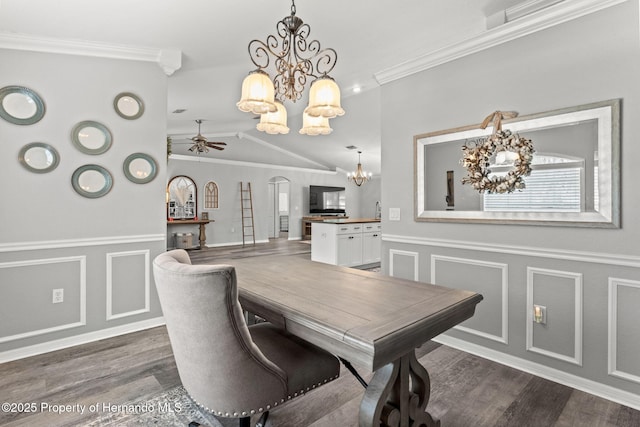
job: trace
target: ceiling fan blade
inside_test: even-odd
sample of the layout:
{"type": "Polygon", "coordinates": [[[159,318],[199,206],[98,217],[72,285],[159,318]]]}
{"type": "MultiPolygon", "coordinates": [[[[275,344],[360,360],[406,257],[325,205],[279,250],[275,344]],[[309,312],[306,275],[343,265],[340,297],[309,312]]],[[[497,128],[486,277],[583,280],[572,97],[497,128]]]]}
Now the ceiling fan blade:
{"type": "Polygon", "coordinates": [[[209,147],[217,150],[222,151],[224,150],[224,147],[214,146],[209,145],[209,147]]]}
{"type": "Polygon", "coordinates": [[[211,141],[213,142],[206,142],[206,145],[210,146],[213,145],[226,145],[224,146],[228,145],[224,142],[217,142],[211,141]]]}

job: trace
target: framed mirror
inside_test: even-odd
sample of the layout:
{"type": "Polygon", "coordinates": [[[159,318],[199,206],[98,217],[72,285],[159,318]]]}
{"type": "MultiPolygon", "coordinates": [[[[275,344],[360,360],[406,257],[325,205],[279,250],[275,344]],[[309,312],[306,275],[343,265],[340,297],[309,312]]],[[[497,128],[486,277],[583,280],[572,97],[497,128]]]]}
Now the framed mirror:
{"type": "Polygon", "coordinates": [[[107,194],[111,189],[113,184],[113,180],[111,175],[103,166],[92,164],[82,166],[75,170],[72,176],[72,186],[77,193],[88,198],[98,198],[107,194]]]}
{"type": "Polygon", "coordinates": [[[71,135],[73,144],[82,152],[86,154],[97,155],[106,152],[110,147],[112,143],[112,135],[108,128],[102,124],[94,121],[83,121],[74,126],[71,135]]]}
{"type": "MultiPolygon", "coordinates": [[[[620,98],[596,103],[519,117],[503,121],[502,128],[531,140],[535,151],[531,165],[531,174],[525,178],[525,188],[521,191],[499,194],[480,193],[471,186],[462,184],[462,178],[467,177],[467,170],[461,165],[462,147],[474,141],[482,140],[492,134],[493,128],[481,129],[479,124],[418,135],[414,136],[415,196],[415,221],[548,225],[616,228],[620,226],[620,98]]],[[[507,173],[509,158],[498,159],[496,155],[488,166],[493,174],[507,173]]]]}
{"type": "Polygon", "coordinates": [[[123,170],[126,177],[132,182],[140,184],[148,183],[154,179],[157,174],[157,164],[151,156],[143,153],[133,153],[126,158],[123,164],[123,170]]]}
{"type": "Polygon", "coordinates": [[[184,175],[180,175],[172,178],[169,182],[167,188],[167,218],[171,220],[178,219],[195,219],[197,210],[197,187],[192,179],[184,175]]]}
{"type": "Polygon", "coordinates": [[[19,153],[19,162],[28,170],[35,173],[48,173],[55,169],[59,163],[59,156],[57,150],[49,144],[34,142],[26,145],[22,147],[19,153]]]}
{"type": "Polygon", "coordinates": [[[136,95],[129,92],[124,92],[117,95],[114,100],[114,108],[118,115],[124,119],[133,120],[138,119],[144,112],[144,105],[141,99],[136,95]]]}
{"type": "Polygon", "coordinates": [[[41,120],[45,113],[45,106],[41,97],[35,92],[29,88],[18,86],[7,86],[0,89],[0,117],[11,123],[19,125],[31,125],[41,120]]]}

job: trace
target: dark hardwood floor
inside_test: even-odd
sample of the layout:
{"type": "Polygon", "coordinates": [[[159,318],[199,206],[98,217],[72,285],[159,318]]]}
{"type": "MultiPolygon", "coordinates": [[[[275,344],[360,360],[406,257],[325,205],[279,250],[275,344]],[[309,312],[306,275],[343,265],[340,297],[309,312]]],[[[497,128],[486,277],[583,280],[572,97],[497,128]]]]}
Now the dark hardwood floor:
{"type": "MultiPolygon", "coordinates": [[[[419,360],[430,372],[432,390],[428,408],[433,415],[441,419],[443,427],[523,426],[640,427],[640,412],[594,396],[430,341],[417,350],[419,360]]],[[[0,402],[64,405],[105,403],[122,404],[148,399],[180,384],[165,327],[151,329],[57,351],[0,365],[0,402]]],[[[357,411],[364,390],[348,372],[342,372],[339,379],[271,412],[268,427],[357,427],[357,411]]],[[[194,263],[215,262],[215,257],[258,256],[271,253],[285,253],[302,256],[310,251],[309,245],[301,242],[276,240],[267,244],[250,245],[246,248],[232,247],[189,252],[194,263]]],[[[0,410],[0,426],[84,426],[101,414],[80,413],[70,407],[69,412],[59,415],[52,412],[41,412],[15,414],[0,410]]],[[[367,380],[372,374],[358,368],[367,380]]]]}

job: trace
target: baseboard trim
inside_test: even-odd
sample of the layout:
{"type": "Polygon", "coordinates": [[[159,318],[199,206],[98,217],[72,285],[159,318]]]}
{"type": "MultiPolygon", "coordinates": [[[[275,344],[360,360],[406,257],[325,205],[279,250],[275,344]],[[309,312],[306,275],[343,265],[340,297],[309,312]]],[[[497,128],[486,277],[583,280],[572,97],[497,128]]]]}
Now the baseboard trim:
{"type": "Polygon", "coordinates": [[[163,317],[159,317],[119,326],[78,335],[47,342],[5,351],[0,353],[0,363],[8,362],[75,346],[131,333],[164,325],[165,321],[163,317]]]}
{"type": "Polygon", "coordinates": [[[440,335],[432,340],[434,341],[465,352],[538,376],[573,388],[635,409],[640,411],[640,396],[617,388],[580,377],[530,361],[494,350],[456,338],[445,335],[440,335]]]}

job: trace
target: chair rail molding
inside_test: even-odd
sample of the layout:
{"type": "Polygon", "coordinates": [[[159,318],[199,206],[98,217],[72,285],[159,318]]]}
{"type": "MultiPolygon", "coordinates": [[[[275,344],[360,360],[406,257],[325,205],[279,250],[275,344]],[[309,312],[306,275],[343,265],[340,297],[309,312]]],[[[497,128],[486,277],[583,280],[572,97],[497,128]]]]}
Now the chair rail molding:
{"type": "Polygon", "coordinates": [[[413,244],[423,246],[444,247],[449,248],[498,253],[535,257],[557,259],[629,267],[640,268],[640,256],[570,250],[545,248],[530,246],[500,245],[483,242],[479,242],[432,238],[425,238],[410,236],[382,234],[382,242],[413,244]]]}
{"type": "Polygon", "coordinates": [[[29,242],[11,243],[0,244],[0,253],[24,251],[78,247],[97,246],[134,243],[138,243],[160,241],[164,241],[166,238],[165,234],[151,234],[149,235],[142,235],[120,236],[71,239],[29,242]]]}
{"type": "Polygon", "coordinates": [[[563,1],[486,31],[473,37],[412,59],[374,74],[376,81],[382,85],[408,76],[490,48],[584,16],[625,2],[629,0],[565,0],[563,1]]]}
{"type": "Polygon", "coordinates": [[[153,62],[157,63],[166,75],[170,76],[182,66],[182,53],[178,50],[110,44],[106,43],[35,36],[29,34],[5,32],[0,32],[0,48],[29,51],[95,57],[153,62]]]}

